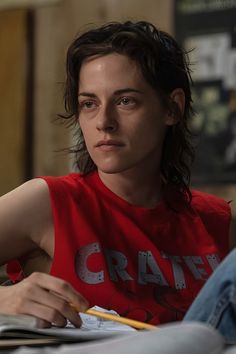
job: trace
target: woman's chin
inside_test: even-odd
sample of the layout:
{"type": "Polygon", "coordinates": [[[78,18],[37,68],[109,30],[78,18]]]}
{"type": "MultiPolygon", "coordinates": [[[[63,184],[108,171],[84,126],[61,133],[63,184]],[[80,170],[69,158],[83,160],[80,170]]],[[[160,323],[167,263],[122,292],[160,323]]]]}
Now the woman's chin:
{"type": "Polygon", "coordinates": [[[127,169],[123,166],[119,165],[107,165],[99,164],[101,165],[97,165],[98,170],[104,173],[111,174],[113,174],[122,172],[127,169]]]}

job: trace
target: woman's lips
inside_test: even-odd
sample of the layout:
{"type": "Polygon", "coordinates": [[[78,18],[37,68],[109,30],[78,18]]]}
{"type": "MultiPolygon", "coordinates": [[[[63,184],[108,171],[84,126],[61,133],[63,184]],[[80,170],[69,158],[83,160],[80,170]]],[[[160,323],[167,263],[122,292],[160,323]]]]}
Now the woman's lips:
{"type": "Polygon", "coordinates": [[[123,146],[124,146],[124,144],[118,141],[114,140],[104,140],[100,141],[94,146],[98,149],[104,151],[111,151],[119,149],[123,146]]]}

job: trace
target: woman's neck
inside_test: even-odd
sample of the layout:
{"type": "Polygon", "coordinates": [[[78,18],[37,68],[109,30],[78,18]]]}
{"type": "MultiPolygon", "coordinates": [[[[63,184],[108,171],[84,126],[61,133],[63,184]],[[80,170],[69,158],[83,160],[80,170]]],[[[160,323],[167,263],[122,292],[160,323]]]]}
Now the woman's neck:
{"type": "Polygon", "coordinates": [[[120,173],[109,174],[101,171],[98,171],[99,176],[104,185],[117,195],[131,204],[137,206],[149,208],[155,208],[162,198],[161,191],[161,182],[160,173],[156,173],[150,176],[148,174],[144,174],[144,175],[140,173],[135,175],[127,171],[120,173]]]}

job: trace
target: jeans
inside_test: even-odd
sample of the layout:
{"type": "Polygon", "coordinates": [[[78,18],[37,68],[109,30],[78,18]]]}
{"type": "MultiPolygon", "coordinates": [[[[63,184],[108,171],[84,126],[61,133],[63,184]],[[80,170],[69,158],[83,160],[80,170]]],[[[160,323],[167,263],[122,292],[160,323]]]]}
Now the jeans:
{"type": "Polygon", "coordinates": [[[236,249],[234,249],[223,261],[214,272],[201,290],[189,309],[184,318],[183,321],[198,321],[207,323],[218,330],[224,336],[226,343],[236,343],[236,249]]]}

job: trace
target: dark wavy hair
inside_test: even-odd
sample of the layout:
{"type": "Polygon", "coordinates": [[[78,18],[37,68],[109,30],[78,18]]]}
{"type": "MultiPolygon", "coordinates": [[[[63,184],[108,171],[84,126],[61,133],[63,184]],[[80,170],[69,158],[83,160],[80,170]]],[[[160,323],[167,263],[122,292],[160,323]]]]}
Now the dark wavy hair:
{"type": "MultiPolygon", "coordinates": [[[[68,49],[67,58],[67,75],[65,91],[65,114],[60,117],[71,123],[78,123],[79,110],[78,103],[78,82],[81,65],[86,58],[93,56],[101,56],[113,53],[125,54],[139,66],[146,81],[158,92],[163,106],[177,118],[177,124],[168,127],[164,141],[160,166],[162,178],[165,184],[173,187],[186,195],[191,199],[191,194],[189,189],[190,179],[190,166],[194,157],[194,151],[191,141],[192,135],[188,125],[193,112],[190,86],[192,81],[190,72],[188,55],[169,34],[158,29],[151,23],[143,21],[135,22],[127,21],[123,23],[113,22],[87,31],[74,40],[68,49]],[[182,88],[185,94],[185,108],[183,116],[176,103],[170,99],[170,94],[176,88],[182,88]]],[[[82,174],[86,174],[95,169],[95,165],[87,151],[80,126],[76,134],[77,144],[69,150],[75,153],[77,167],[82,174]]]]}

